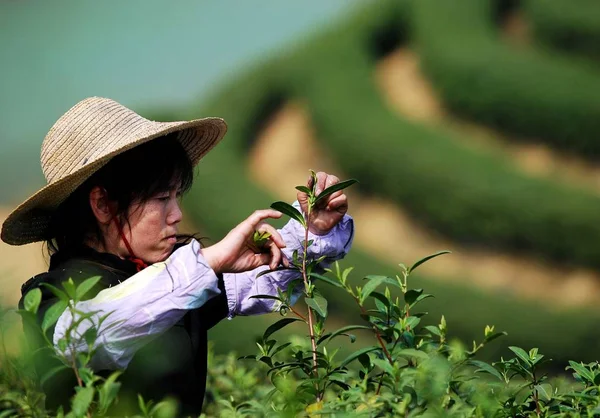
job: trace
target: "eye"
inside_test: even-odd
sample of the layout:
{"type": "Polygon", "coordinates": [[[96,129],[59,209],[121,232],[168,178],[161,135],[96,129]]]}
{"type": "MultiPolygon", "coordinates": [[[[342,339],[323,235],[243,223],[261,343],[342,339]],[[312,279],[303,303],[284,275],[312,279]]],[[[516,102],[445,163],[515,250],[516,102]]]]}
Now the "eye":
{"type": "Polygon", "coordinates": [[[158,200],[162,202],[165,202],[169,200],[170,198],[170,196],[168,195],[164,196],[161,196],[157,197],[158,200]]]}

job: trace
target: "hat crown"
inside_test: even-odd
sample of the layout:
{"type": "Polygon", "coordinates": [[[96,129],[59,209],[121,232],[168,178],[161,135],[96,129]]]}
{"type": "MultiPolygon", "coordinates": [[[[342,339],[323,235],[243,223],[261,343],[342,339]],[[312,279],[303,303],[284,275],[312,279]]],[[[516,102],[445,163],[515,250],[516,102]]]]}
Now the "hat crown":
{"type": "Polygon", "coordinates": [[[53,183],[102,158],[142,135],[148,130],[148,125],[153,123],[113,100],[99,97],[92,97],[80,101],[62,116],[53,126],[44,139],[41,150],[41,167],[48,183],[53,183]]]}

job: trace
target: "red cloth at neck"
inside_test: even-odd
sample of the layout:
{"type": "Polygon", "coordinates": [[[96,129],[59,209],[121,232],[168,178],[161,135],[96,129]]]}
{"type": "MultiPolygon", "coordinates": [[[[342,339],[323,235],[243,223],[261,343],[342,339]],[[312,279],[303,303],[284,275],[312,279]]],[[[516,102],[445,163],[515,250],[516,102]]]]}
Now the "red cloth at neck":
{"type": "Polygon", "coordinates": [[[131,261],[135,263],[138,272],[144,269],[149,266],[141,258],[136,257],[128,241],[123,232],[121,225],[116,216],[113,215],[113,219],[120,235],[120,236],[124,243],[130,255],[126,258],[131,261]]]}

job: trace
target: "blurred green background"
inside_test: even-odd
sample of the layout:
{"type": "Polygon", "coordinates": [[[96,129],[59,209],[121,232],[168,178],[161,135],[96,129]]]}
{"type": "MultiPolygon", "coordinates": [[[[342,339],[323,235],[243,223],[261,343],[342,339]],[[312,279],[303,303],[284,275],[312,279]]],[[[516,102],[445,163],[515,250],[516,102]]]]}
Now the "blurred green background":
{"type": "MultiPolygon", "coordinates": [[[[294,200],[294,186],[305,182],[310,168],[359,179],[361,185],[348,192],[356,227],[355,247],[343,265],[356,267],[352,279],[358,284],[365,274],[396,274],[398,262],[410,263],[437,250],[448,249],[454,252],[423,267],[412,283],[437,296],[426,305],[433,322],[445,313],[450,334],[468,341],[483,336],[483,326],[490,324],[510,335],[487,352],[495,358],[507,344],[538,348],[554,360],[558,371],[568,359],[597,359],[600,288],[600,73],[600,3],[593,0],[462,0],[449,3],[431,0],[293,2],[233,1],[181,1],[168,5],[154,1],[102,2],[53,2],[7,1],[0,3],[0,52],[3,60],[0,82],[0,216],[44,184],[38,163],[41,140],[57,118],[82,98],[94,95],[110,97],[154,120],[178,120],[212,115],[224,117],[230,126],[226,139],[200,163],[195,187],[185,201],[187,227],[217,240],[255,209],[266,207],[274,200],[294,200]]],[[[40,245],[14,248],[1,244],[0,271],[5,272],[4,304],[14,304],[20,283],[44,268],[40,245]]],[[[274,317],[226,320],[211,333],[218,351],[253,352],[253,340],[274,317]]],[[[348,297],[329,291],[331,318],[336,325],[361,320],[348,297]]]]}

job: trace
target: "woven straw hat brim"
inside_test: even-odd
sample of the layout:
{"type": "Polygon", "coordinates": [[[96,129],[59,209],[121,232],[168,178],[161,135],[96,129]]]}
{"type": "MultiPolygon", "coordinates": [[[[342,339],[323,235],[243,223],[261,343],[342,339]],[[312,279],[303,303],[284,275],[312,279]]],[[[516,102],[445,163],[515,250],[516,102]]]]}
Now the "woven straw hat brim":
{"type": "Polygon", "coordinates": [[[50,239],[50,225],[52,214],[64,200],[93,174],[106,164],[113,157],[130,149],[159,137],[176,132],[178,139],[188,154],[194,166],[223,138],[227,130],[227,126],[224,120],[219,118],[204,118],[190,121],[178,122],[155,122],[146,120],[148,126],[144,131],[144,135],[121,146],[82,167],[74,172],[47,185],[33,195],[15,209],[6,219],[2,226],[1,239],[11,245],[22,245],[50,239]]]}

